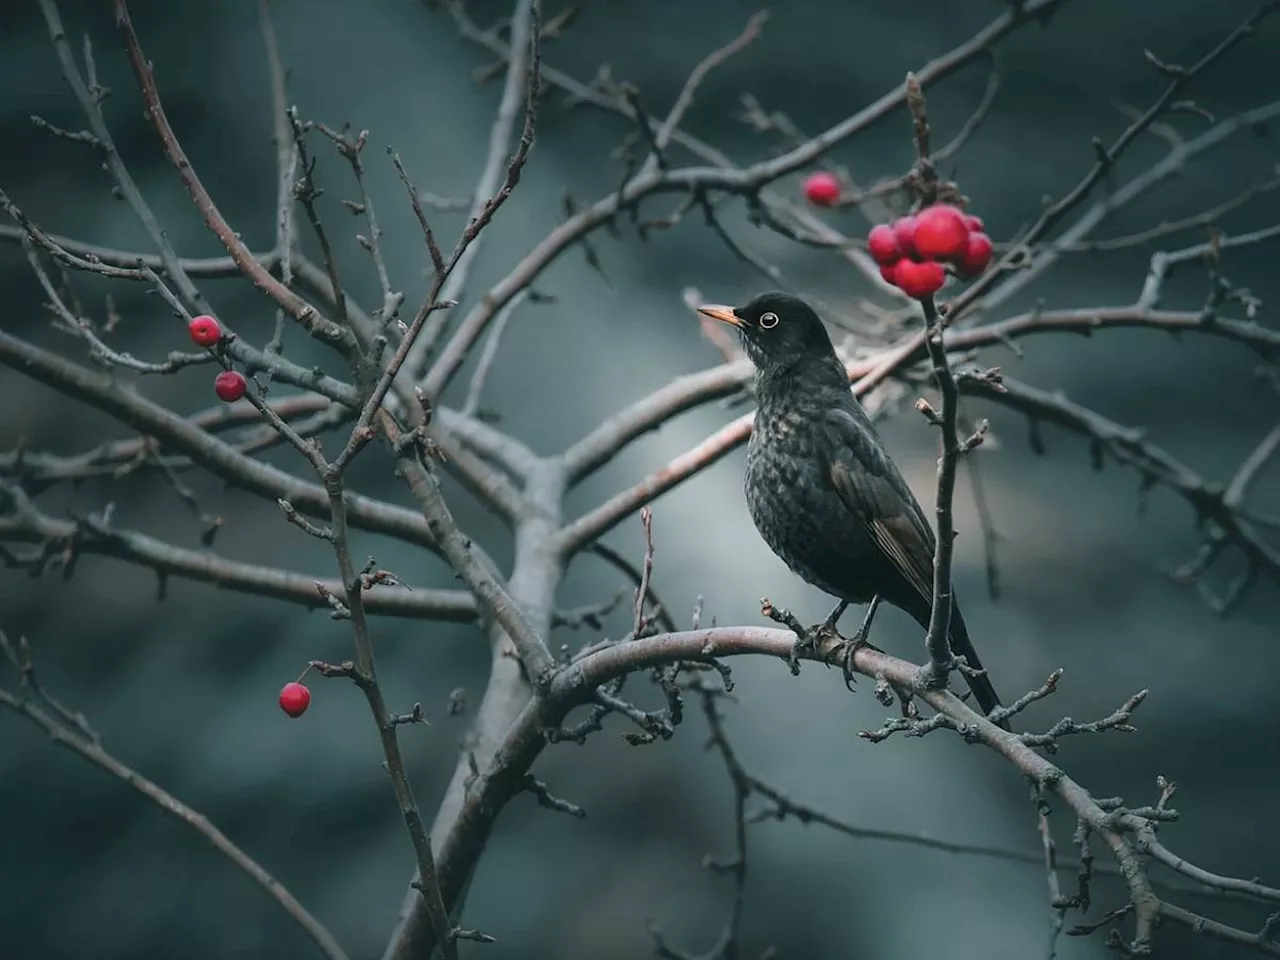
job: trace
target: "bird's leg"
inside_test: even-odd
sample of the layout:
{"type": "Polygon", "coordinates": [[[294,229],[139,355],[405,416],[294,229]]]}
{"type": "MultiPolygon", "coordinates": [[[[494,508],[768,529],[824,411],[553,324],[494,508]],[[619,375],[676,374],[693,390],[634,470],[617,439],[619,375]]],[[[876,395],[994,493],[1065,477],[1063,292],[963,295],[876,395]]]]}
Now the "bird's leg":
{"type": "Polygon", "coordinates": [[[848,601],[841,600],[825,620],[806,629],[803,634],[798,635],[790,653],[789,662],[793,673],[798,673],[800,654],[818,652],[826,641],[832,640],[843,641],[837,629],[837,623],[849,605],[848,601]]]}
{"type": "Polygon", "coordinates": [[[870,646],[868,639],[870,629],[875,615],[881,602],[881,596],[875,595],[870,602],[861,624],[853,636],[846,643],[842,659],[842,666],[845,683],[847,688],[852,690],[854,680],[853,657],[857,650],[864,646],[870,646]]]}

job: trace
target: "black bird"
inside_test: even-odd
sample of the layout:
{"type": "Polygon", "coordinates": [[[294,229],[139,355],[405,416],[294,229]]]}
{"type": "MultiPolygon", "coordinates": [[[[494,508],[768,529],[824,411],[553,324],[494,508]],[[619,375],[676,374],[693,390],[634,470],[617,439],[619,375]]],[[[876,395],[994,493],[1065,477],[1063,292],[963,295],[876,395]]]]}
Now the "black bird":
{"type": "MultiPolygon", "coordinates": [[[[862,604],[884,601],[902,609],[926,629],[931,615],[935,537],[930,524],[851,389],[844,366],[839,362],[824,324],[806,302],[781,292],[762,293],[740,308],[712,304],[697,308],[701,314],[736,326],[747,354],[756,367],[755,392],[757,410],[746,459],[745,492],[751,516],[761,536],[793,572],[842,601],[825,623],[810,631],[809,644],[816,630],[834,633],[836,622],[849,603],[862,604]]],[[[949,640],[952,651],[976,670],[982,670],[959,609],[953,602],[949,640]]],[[[1001,703],[990,681],[982,674],[966,677],[980,708],[987,714],[1001,703]]],[[[867,620],[857,640],[864,640],[867,620]]]]}

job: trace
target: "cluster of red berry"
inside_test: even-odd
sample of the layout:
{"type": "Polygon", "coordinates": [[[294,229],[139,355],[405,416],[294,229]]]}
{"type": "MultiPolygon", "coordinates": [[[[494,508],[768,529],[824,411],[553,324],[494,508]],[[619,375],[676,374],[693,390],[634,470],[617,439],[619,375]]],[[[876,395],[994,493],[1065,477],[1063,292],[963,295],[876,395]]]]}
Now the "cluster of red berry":
{"type": "MultiPolygon", "coordinates": [[[[240,372],[233,370],[225,370],[216,376],[214,382],[214,390],[219,399],[229,404],[244,397],[247,390],[247,380],[240,372]]],[[[217,320],[211,316],[201,315],[192,319],[188,325],[188,331],[191,338],[197,345],[209,348],[216,346],[222,338],[222,329],[217,320]]]]}
{"type": "Polygon", "coordinates": [[[912,215],[902,217],[889,224],[879,224],[872,228],[867,237],[868,252],[880,267],[882,277],[914,298],[928,297],[937,292],[945,282],[944,264],[950,264],[961,279],[976,276],[988,268],[993,252],[992,242],[983,230],[983,222],[977,216],[967,215],[950,204],[934,204],[912,215]]]}
{"type": "MultiPolygon", "coordinates": [[[[942,288],[946,277],[945,264],[950,264],[961,278],[973,277],[983,272],[992,260],[993,246],[981,220],[949,204],[934,204],[913,215],[873,227],[868,236],[868,251],[879,266],[884,279],[915,299],[930,296],[942,288]]],[[[831,207],[838,202],[842,192],[841,181],[831,173],[819,170],[805,179],[804,188],[805,199],[816,206],[831,207]]]]}

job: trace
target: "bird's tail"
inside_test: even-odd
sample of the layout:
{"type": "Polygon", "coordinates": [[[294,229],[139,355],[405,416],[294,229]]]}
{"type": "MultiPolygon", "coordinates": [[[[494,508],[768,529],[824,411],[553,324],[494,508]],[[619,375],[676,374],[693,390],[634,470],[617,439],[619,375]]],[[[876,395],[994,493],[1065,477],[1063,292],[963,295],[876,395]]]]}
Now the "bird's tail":
{"type": "MultiPolygon", "coordinates": [[[[952,615],[950,623],[950,643],[953,653],[964,658],[969,666],[978,670],[984,669],[970,640],[964,620],[960,612],[958,604],[953,604],[952,615]]],[[[981,711],[986,715],[1002,704],[991,681],[985,672],[978,676],[966,676],[966,680],[981,711]]],[[[1006,730],[1010,729],[1007,721],[1002,721],[997,724],[1006,730]]]]}

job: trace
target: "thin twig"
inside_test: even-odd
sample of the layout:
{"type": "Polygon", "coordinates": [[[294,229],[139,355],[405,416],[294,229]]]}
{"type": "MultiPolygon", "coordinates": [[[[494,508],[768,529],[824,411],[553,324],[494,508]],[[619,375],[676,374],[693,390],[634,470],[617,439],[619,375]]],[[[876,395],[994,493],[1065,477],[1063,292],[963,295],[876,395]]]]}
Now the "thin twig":
{"type": "Polygon", "coordinates": [[[259,289],[269,296],[310,334],[321,342],[331,345],[352,362],[358,358],[358,348],[351,333],[320,314],[318,310],[285,286],[258,263],[235,231],[225,219],[201,182],[170,125],[161,103],[152,68],[143,51],[129,16],[126,0],[114,0],[117,27],[121,31],[131,64],[142,95],[147,114],[192,201],[210,229],[220,240],[246,277],[259,289]]]}
{"type": "MultiPolygon", "coordinates": [[[[491,218],[497,207],[491,208],[503,193],[501,186],[505,177],[509,194],[513,175],[517,177],[532,143],[533,125],[540,85],[541,33],[541,0],[515,0],[509,40],[512,52],[508,63],[502,96],[491,127],[485,162],[471,199],[469,221],[491,218]],[[510,148],[516,120],[524,110],[524,129],[516,152],[512,154],[510,148]]],[[[446,315],[440,314],[425,324],[412,343],[403,364],[413,378],[427,380],[428,394],[434,398],[440,394],[439,375],[428,379],[427,360],[443,330],[446,315]]],[[[477,236],[461,250],[449,270],[437,295],[440,300],[460,300],[472,265],[484,242],[477,236]]]]}
{"type": "Polygon", "coordinates": [[[55,744],[71,750],[134,789],[156,805],[200,834],[216,849],[264,890],[307,934],[323,954],[333,960],[347,960],[347,956],[335,939],[279,881],[232,841],[205,816],[185,804],[156,784],[121,762],[100,745],[22,697],[0,688],[0,705],[16,713],[43,730],[55,744]]]}

